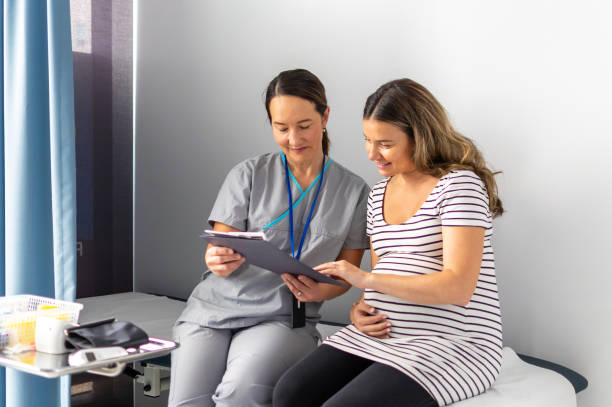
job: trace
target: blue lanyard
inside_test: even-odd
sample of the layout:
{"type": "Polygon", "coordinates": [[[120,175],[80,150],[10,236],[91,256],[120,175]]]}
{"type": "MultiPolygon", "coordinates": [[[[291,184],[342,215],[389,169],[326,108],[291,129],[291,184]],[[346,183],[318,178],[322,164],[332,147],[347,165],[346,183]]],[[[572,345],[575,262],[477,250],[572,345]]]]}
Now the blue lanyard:
{"type": "Polygon", "coordinates": [[[293,222],[293,204],[287,159],[284,160],[285,168],[286,181],[288,189],[289,210],[290,224],[290,240],[291,244],[292,254],[296,259],[300,258],[303,245],[304,241],[311,219],[314,208],[318,199],[319,194],[323,180],[324,173],[325,169],[325,159],[326,157],[324,153],[321,173],[315,197],[311,207],[307,221],[301,237],[297,255],[297,257],[295,253],[294,237],[293,222]]]}

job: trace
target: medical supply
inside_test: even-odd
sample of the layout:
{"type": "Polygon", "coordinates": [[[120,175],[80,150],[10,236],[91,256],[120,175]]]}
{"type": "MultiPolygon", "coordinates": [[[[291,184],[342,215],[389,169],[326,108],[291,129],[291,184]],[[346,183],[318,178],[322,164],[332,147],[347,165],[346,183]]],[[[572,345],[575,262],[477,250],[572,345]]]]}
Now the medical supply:
{"type": "Polygon", "coordinates": [[[118,358],[129,354],[124,348],[116,346],[111,347],[107,347],[84,349],[77,351],[69,355],[68,361],[70,366],[82,366],[92,362],[118,358]]]}
{"type": "Polygon", "coordinates": [[[7,329],[0,328],[0,350],[8,346],[9,346],[10,343],[11,331],[7,329]]]}
{"type": "Polygon", "coordinates": [[[39,315],[51,316],[56,319],[73,323],[77,323],[79,313],[83,306],[82,304],[75,303],[44,297],[32,295],[16,295],[14,296],[0,297],[0,329],[14,333],[10,337],[8,346],[9,350],[29,350],[34,349],[35,345],[36,331],[36,320],[39,315]]]}
{"type": "Polygon", "coordinates": [[[51,314],[49,315],[39,315],[36,320],[35,337],[35,345],[37,351],[53,354],[57,354],[68,353],[70,350],[66,348],[65,343],[66,338],[65,329],[78,326],[78,324],[56,317],[56,315],[51,314]]]}
{"type": "Polygon", "coordinates": [[[74,327],[66,328],[67,335],[66,340],[70,348],[83,349],[105,347],[120,346],[126,348],[137,348],[141,345],[149,342],[149,337],[147,333],[132,323],[125,321],[117,321],[113,318],[74,327]]]}

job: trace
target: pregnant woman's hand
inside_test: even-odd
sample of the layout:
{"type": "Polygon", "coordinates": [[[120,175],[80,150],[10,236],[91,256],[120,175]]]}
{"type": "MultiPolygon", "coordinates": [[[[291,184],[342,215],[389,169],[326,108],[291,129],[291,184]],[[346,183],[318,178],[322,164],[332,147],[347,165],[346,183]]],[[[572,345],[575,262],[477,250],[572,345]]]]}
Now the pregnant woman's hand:
{"type": "Polygon", "coordinates": [[[350,319],[354,326],[362,332],[367,335],[379,338],[389,338],[388,334],[390,331],[390,323],[386,320],[387,316],[383,314],[375,314],[375,309],[364,302],[363,298],[352,306],[350,312],[350,319]]]}
{"type": "Polygon", "coordinates": [[[313,268],[317,271],[325,275],[338,279],[342,279],[354,286],[362,289],[366,288],[368,278],[371,274],[360,269],[356,266],[345,260],[341,260],[337,261],[324,263],[313,268]]]}
{"type": "Polygon", "coordinates": [[[216,275],[224,278],[228,276],[244,263],[245,259],[242,255],[234,252],[231,248],[209,245],[209,246],[205,254],[205,262],[208,268],[216,275]]]}

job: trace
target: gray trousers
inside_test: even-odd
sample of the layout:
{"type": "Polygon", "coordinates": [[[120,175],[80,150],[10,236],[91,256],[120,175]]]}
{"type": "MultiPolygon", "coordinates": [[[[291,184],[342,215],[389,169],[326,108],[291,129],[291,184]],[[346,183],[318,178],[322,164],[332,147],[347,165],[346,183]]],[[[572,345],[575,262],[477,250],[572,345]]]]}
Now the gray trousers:
{"type": "Polygon", "coordinates": [[[271,406],[274,386],[282,374],[290,367],[317,346],[318,338],[312,335],[306,328],[292,329],[279,322],[268,322],[242,329],[214,329],[187,322],[180,322],[174,328],[174,339],[180,343],[180,347],[172,352],[171,381],[169,400],[169,406],[223,406],[240,407],[271,406]]]}

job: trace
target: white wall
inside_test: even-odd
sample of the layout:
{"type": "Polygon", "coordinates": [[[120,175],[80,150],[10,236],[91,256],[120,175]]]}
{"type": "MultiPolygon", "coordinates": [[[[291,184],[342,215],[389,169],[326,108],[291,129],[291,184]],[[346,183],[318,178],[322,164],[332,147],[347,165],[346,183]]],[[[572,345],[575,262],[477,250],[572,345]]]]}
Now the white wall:
{"type": "Polygon", "coordinates": [[[268,81],[281,70],[299,67],[312,69],[326,85],[332,112],[329,125],[333,157],[373,183],[380,177],[362,150],[361,111],[366,97],[384,81],[407,76],[427,86],[447,108],[456,127],[476,141],[493,167],[505,171],[497,180],[507,213],[496,221],[494,240],[503,311],[505,343],[518,351],[560,363],[583,373],[590,380],[590,387],[578,396],[580,407],[612,405],[610,382],[611,347],[612,271],[606,255],[612,248],[610,207],[612,175],[608,162],[612,151],[612,69],[610,8],[605,1],[367,1],[363,0],[329,1],[146,0],[136,2],[135,207],[135,289],[186,297],[202,271],[202,244],[198,238],[224,175],[239,159],[275,149],[261,97],[268,81]]]}

